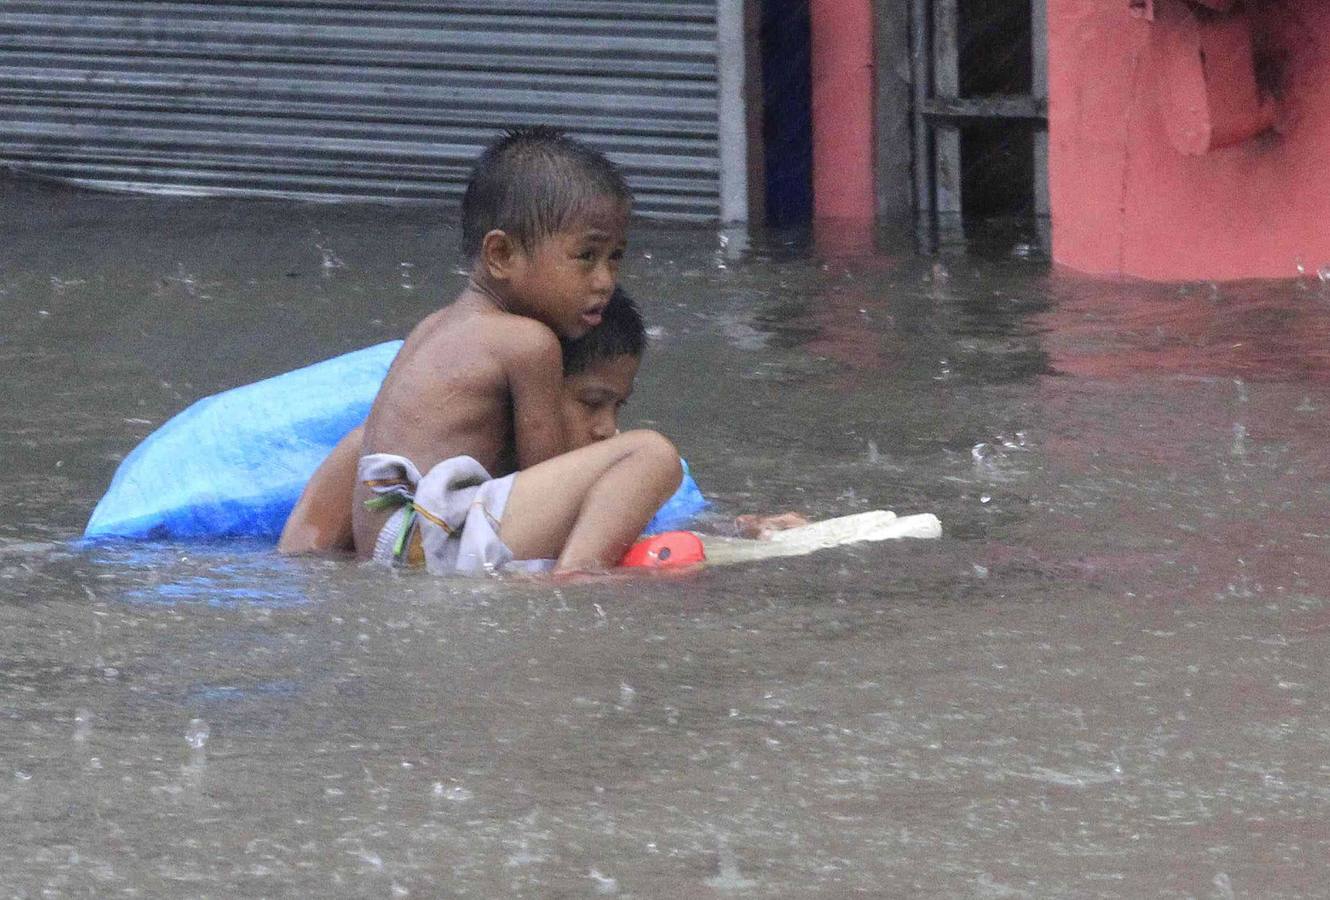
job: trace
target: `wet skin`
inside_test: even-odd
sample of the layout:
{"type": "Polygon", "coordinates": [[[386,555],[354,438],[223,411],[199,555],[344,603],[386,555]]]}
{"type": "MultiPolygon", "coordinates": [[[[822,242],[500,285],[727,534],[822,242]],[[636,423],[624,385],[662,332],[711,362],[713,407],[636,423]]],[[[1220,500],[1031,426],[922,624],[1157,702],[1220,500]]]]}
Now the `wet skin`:
{"type": "MultiPolygon", "coordinates": [[[[559,339],[578,338],[599,323],[613,291],[626,240],[628,206],[616,200],[592,198],[554,232],[541,235],[528,246],[501,229],[485,233],[466,287],[454,302],[428,316],[412,330],[391,368],[366,420],[360,455],[383,452],[404,456],[425,472],[444,459],[465,454],[498,477],[508,468],[525,471],[569,452],[571,446],[560,415],[561,375],[559,339]]],[[[352,513],[357,551],[366,555],[387,519],[387,511],[364,508],[370,490],[357,484],[352,513]]],[[[592,528],[583,537],[589,548],[601,542],[600,529],[592,528]]],[[[634,521],[644,511],[626,503],[618,512],[634,521]]],[[[677,466],[677,460],[643,463],[639,453],[634,464],[677,466]]],[[[596,552],[608,558],[614,552],[601,546],[596,552]]]]}
{"type": "MultiPolygon", "coordinates": [[[[289,554],[353,551],[351,507],[356,479],[356,468],[364,427],[354,430],[336,446],[314,475],[288,520],[279,543],[279,552],[289,554]]],[[[561,409],[572,448],[584,447],[618,433],[618,414],[631,394],[640,364],[640,357],[623,354],[589,364],[583,371],[564,378],[561,395],[561,409]]]]}
{"type": "Polygon", "coordinates": [[[634,380],[640,365],[640,358],[626,353],[592,364],[580,373],[565,377],[563,388],[563,409],[565,424],[571,446],[580,447],[611,437],[618,432],[618,415],[633,390],[634,380]]]}

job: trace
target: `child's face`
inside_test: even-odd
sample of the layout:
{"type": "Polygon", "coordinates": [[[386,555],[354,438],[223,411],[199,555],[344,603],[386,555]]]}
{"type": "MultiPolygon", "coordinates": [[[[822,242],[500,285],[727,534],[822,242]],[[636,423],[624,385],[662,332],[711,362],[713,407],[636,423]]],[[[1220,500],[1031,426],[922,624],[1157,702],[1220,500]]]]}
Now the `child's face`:
{"type": "Polygon", "coordinates": [[[563,411],[572,449],[576,449],[613,436],[618,430],[618,413],[632,392],[640,361],[640,357],[624,354],[595,362],[578,374],[565,377],[563,384],[563,411]]]}
{"type": "Polygon", "coordinates": [[[594,206],[591,211],[557,232],[544,238],[530,251],[517,251],[518,263],[508,289],[519,308],[513,310],[544,322],[563,339],[574,339],[582,336],[600,322],[602,313],[617,282],[619,263],[625,249],[628,210],[622,205],[607,200],[594,206]]]}

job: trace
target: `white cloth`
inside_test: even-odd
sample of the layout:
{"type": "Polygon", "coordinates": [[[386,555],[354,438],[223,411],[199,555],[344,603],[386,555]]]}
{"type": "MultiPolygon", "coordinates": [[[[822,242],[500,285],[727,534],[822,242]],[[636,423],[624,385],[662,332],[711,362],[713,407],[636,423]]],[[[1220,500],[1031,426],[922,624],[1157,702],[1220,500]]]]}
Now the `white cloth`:
{"type": "MultiPolygon", "coordinates": [[[[495,479],[472,457],[460,456],[441,461],[423,476],[409,459],[391,454],[370,454],[359,459],[358,476],[377,496],[398,499],[401,505],[384,526],[377,539],[373,559],[390,564],[405,564],[414,531],[419,531],[427,570],[433,574],[476,574],[498,571],[513,562],[513,554],[497,534],[515,474],[495,479]]],[[[515,567],[531,572],[529,562],[515,567]]]]}

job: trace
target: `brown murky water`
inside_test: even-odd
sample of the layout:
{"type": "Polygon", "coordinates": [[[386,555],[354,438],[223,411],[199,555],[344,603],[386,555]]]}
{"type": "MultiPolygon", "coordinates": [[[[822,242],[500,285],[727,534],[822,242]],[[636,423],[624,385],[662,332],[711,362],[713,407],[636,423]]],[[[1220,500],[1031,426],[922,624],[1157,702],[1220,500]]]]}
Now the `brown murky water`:
{"type": "Polygon", "coordinates": [[[708,232],[637,229],[625,274],[656,333],[628,418],[673,435],[721,513],[795,508],[819,517],[878,507],[938,513],[948,534],[942,541],[860,547],[673,578],[571,585],[429,579],[333,561],[281,560],[263,546],[71,545],[120,458],[154,426],[199,396],[401,334],[457,287],[453,234],[432,211],[94,197],[4,184],[0,299],[0,888],[6,896],[574,896],[1299,897],[1323,894],[1329,831],[1330,475],[1330,290],[1318,282],[1185,288],[1085,281],[1018,258],[919,260],[904,252],[849,256],[771,237],[745,250],[708,232]]]}

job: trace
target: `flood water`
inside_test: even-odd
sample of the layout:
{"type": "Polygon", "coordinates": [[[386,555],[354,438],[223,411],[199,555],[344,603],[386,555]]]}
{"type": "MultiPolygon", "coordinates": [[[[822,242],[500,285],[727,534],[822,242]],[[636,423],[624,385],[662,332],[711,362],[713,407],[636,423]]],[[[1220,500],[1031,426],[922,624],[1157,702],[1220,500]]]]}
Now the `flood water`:
{"type": "Polygon", "coordinates": [[[332,560],[283,560],[263,545],[74,545],[119,459],[156,426],[195,398],[404,333],[461,284],[447,211],[103,197],[7,184],[0,209],[0,894],[16,897],[472,896],[1293,897],[1323,895],[1330,840],[1330,453],[1330,284],[1160,286],[1082,279],[1008,252],[933,259],[769,236],[747,248],[706,231],[637,227],[622,276],[652,325],[653,344],[625,418],[673,436],[720,515],[796,509],[819,518],[880,507],[939,515],[942,541],[867,545],[674,577],[570,583],[435,579],[332,560]]]}

